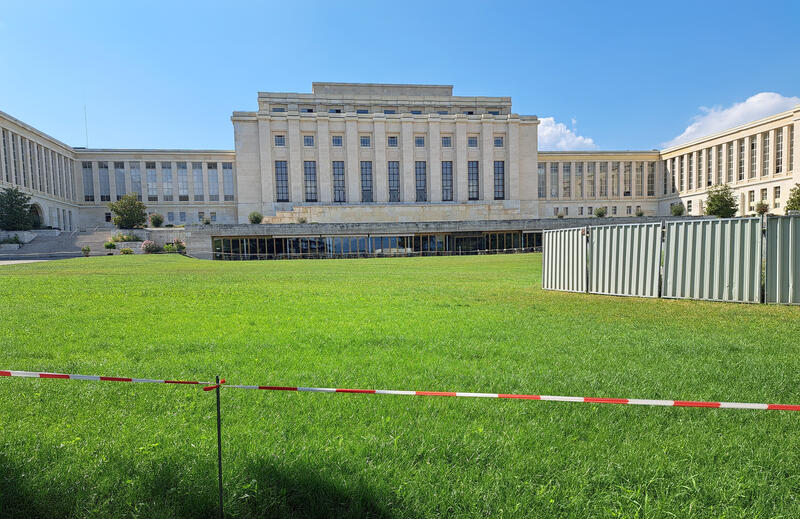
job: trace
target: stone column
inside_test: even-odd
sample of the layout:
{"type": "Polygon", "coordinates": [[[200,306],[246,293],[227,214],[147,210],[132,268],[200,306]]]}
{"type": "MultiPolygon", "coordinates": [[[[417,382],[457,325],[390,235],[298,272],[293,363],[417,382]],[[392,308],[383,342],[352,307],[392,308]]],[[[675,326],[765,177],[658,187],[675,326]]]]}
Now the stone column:
{"type": "MultiPolygon", "coordinates": [[[[257,133],[259,153],[259,174],[261,193],[261,197],[260,202],[263,212],[267,212],[267,207],[271,208],[273,203],[276,199],[275,184],[275,173],[274,164],[272,156],[272,148],[274,141],[271,129],[271,120],[268,115],[267,117],[258,116],[257,126],[258,128],[257,133]]],[[[270,209],[268,212],[273,213],[270,209]]]]}
{"type": "Polygon", "coordinates": [[[428,174],[429,184],[428,189],[429,195],[428,202],[438,203],[442,201],[441,166],[441,143],[440,118],[436,115],[431,115],[429,126],[428,137],[429,141],[428,146],[428,174]]]}
{"type": "Polygon", "coordinates": [[[468,187],[468,174],[467,133],[466,135],[467,122],[466,117],[462,115],[456,115],[454,171],[454,200],[458,202],[465,202],[469,200],[468,187]]]}
{"type": "Polygon", "coordinates": [[[317,117],[317,138],[318,160],[317,166],[318,200],[324,204],[331,204],[333,195],[332,176],[332,167],[330,157],[330,149],[331,139],[329,131],[329,117],[321,115],[317,117]]]}
{"type": "MultiPolygon", "coordinates": [[[[764,133],[759,133],[755,134],[756,144],[756,170],[752,173],[754,178],[758,178],[766,174],[763,170],[763,161],[764,139],[764,133]]],[[[750,157],[748,154],[748,162],[750,161],[750,157]]],[[[758,200],[756,201],[760,201],[760,194],[758,200]]],[[[749,148],[748,149],[748,153],[750,153],[749,148]]],[[[750,178],[748,175],[748,179],[750,178]]]]}
{"type": "MultiPolygon", "coordinates": [[[[510,119],[507,125],[508,130],[505,143],[507,152],[506,155],[507,160],[505,170],[507,176],[505,190],[507,199],[512,200],[520,200],[520,178],[519,119],[514,119],[510,119]]],[[[525,180],[530,181],[530,177],[525,180]]]]}
{"type": "Polygon", "coordinates": [[[345,178],[347,186],[347,197],[348,203],[355,204],[361,203],[359,150],[360,142],[358,128],[358,118],[354,115],[347,115],[345,123],[345,140],[344,144],[346,153],[345,170],[345,178]]]}
{"type": "Polygon", "coordinates": [[[414,161],[414,148],[413,119],[404,117],[401,121],[401,130],[400,145],[402,150],[401,173],[401,201],[413,203],[416,199],[415,186],[414,161]]]}
{"type": "Polygon", "coordinates": [[[770,176],[775,174],[776,158],[777,145],[776,138],[776,129],[773,129],[768,132],[769,138],[769,151],[767,171],[762,171],[762,176],[770,176]]]}
{"type": "Polygon", "coordinates": [[[287,140],[289,160],[288,166],[290,199],[293,204],[304,202],[302,151],[303,145],[300,131],[299,116],[295,115],[291,115],[287,117],[288,123],[288,132],[287,140]]]}
{"type": "Polygon", "coordinates": [[[480,195],[480,199],[486,201],[494,201],[493,166],[494,150],[493,133],[494,127],[493,120],[493,116],[483,114],[481,124],[481,135],[480,150],[481,162],[479,172],[482,189],[480,195]]]}
{"type": "Polygon", "coordinates": [[[373,129],[372,148],[374,151],[373,176],[374,202],[386,203],[389,200],[388,191],[388,173],[386,155],[386,142],[385,117],[382,113],[374,115],[373,129]]]}

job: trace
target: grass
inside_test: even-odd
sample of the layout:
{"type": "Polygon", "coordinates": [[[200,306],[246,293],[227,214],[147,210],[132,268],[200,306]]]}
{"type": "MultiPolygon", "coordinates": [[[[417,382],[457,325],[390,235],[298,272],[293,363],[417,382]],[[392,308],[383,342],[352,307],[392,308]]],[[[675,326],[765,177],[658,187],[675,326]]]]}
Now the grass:
{"type": "MultiPolygon", "coordinates": [[[[0,267],[0,368],[125,376],[209,380],[218,372],[232,383],[435,390],[800,403],[800,308],[608,297],[541,291],[541,255],[266,262],[206,262],[173,255],[93,258],[0,267]]],[[[455,517],[797,517],[800,513],[800,413],[642,407],[518,401],[244,391],[222,392],[225,505],[230,517],[455,517]]],[[[214,517],[216,502],[215,397],[195,387],[0,378],[0,516],[214,517]]]]}

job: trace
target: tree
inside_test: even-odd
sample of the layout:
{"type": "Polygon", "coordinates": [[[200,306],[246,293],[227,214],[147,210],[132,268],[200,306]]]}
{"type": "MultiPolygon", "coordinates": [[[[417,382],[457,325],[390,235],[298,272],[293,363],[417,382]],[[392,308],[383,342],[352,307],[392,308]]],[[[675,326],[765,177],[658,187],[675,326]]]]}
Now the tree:
{"type": "Polygon", "coordinates": [[[606,216],[607,212],[606,208],[604,207],[596,207],[593,212],[594,216],[598,218],[602,218],[606,216]]]}
{"type": "Polygon", "coordinates": [[[786,212],[792,210],[796,211],[800,211],[800,184],[796,184],[790,191],[790,194],[786,206],[786,212]]]}
{"type": "Polygon", "coordinates": [[[33,229],[34,223],[31,211],[30,197],[16,188],[5,188],[0,193],[0,229],[7,230],[13,230],[23,231],[33,229]]]}
{"type": "Polygon", "coordinates": [[[164,219],[163,215],[162,215],[158,213],[152,213],[150,216],[150,222],[152,226],[156,228],[160,227],[163,223],[164,219]]]}
{"type": "Polygon", "coordinates": [[[248,219],[252,224],[259,224],[263,221],[263,216],[260,212],[254,211],[249,214],[248,219]]]}
{"type": "Polygon", "coordinates": [[[731,187],[727,184],[720,184],[712,187],[708,189],[708,193],[705,205],[705,214],[722,218],[730,218],[736,215],[738,208],[738,203],[731,187]]]}
{"type": "Polygon", "coordinates": [[[113,224],[122,229],[127,229],[144,226],[147,221],[146,205],[138,200],[137,194],[132,193],[123,196],[119,201],[110,203],[108,205],[114,215],[112,219],[113,224]]]}
{"type": "Polygon", "coordinates": [[[684,214],[685,210],[684,206],[681,201],[670,205],[670,209],[672,216],[681,216],[684,214]]]}
{"type": "Polygon", "coordinates": [[[763,201],[759,201],[759,202],[755,204],[755,211],[758,215],[762,216],[768,213],[770,208],[768,203],[767,203],[763,201]]]}

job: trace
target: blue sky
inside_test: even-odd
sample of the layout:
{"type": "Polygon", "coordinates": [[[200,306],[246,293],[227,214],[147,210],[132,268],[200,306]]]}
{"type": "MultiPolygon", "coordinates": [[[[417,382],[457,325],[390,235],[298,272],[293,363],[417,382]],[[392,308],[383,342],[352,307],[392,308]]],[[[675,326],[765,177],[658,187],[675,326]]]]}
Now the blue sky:
{"type": "Polygon", "coordinates": [[[256,2],[40,2],[4,0],[0,15],[0,109],[73,146],[84,146],[84,104],[88,114],[90,147],[196,148],[233,149],[233,132],[229,118],[233,110],[255,110],[257,91],[309,92],[313,81],[453,84],[455,95],[511,96],[515,112],[543,117],[543,148],[658,149],[682,135],[697,136],[747,117],[759,117],[800,103],[800,47],[796,32],[800,22],[800,2],[561,2],[256,2]]]}

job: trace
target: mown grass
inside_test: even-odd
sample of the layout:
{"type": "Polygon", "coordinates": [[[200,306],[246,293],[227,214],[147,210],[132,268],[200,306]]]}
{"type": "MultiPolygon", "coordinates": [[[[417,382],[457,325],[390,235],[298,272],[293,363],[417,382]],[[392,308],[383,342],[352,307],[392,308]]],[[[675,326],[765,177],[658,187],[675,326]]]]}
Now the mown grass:
{"type": "MultiPolygon", "coordinates": [[[[159,378],[210,379],[218,372],[232,383],[466,391],[800,403],[800,308],[605,297],[542,291],[540,255],[482,257],[262,262],[208,262],[173,256],[106,257],[0,267],[0,368],[159,378]]],[[[226,513],[232,517],[457,517],[797,517],[800,513],[800,413],[639,407],[494,400],[267,392],[227,390],[222,393],[226,513]]],[[[212,517],[216,506],[216,442],[214,395],[193,387],[0,378],[0,516],[50,516],[212,517]]]]}

